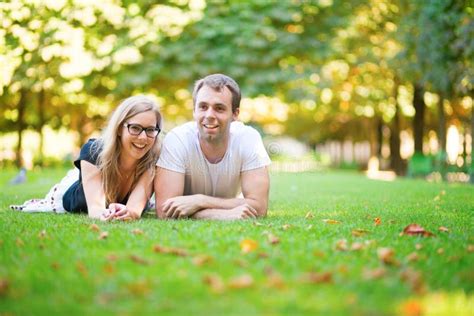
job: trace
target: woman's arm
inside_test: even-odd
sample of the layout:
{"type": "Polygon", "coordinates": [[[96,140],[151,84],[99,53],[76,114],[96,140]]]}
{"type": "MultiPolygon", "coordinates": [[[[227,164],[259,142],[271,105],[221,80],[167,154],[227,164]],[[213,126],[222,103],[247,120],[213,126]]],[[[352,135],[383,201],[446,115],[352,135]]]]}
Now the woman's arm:
{"type": "Polygon", "coordinates": [[[100,171],[98,167],[89,162],[82,160],[80,163],[81,165],[82,183],[87,204],[89,217],[93,218],[100,219],[103,213],[106,208],[106,201],[105,194],[103,188],[102,181],[102,177],[100,171]]]}
{"type": "Polygon", "coordinates": [[[142,174],[132,192],[131,193],[125,208],[123,208],[117,211],[114,216],[114,219],[124,220],[139,219],[147,203],[151,196],[153,187],[153,175],[151,171],[148,171],[142,174]]]}

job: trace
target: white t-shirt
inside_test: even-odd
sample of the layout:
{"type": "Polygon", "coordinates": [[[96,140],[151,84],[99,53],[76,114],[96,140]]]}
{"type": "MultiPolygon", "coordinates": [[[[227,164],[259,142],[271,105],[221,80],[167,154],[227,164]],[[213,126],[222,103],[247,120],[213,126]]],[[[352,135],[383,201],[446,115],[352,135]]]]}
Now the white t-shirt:
{"type": "Polygon", "coordinates": [[[188,122],[171,130],[165,138],[157,166],[169,170],[185,174],[185,180],[184,195],[201,194],[223,198],[234,198],[241,193],[241,172],[268,166],[271,162],[265,149],[260,135],[254,128],[247,126],[240,122],[231,122],[230,135],[227,151],[220,162],[213,164],[206,159],[200,147],[198,131],[196,122],[188,122]]]}

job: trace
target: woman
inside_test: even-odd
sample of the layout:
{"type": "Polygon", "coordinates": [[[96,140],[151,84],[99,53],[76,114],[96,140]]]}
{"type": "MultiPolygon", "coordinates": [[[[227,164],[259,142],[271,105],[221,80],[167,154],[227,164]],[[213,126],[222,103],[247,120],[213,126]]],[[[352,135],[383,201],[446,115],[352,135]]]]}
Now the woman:
{"type": "Polygon", "coordinates": [[[144,96],[134,96],[123,101],[114,112],[110,118],[100,138],[90,140],[82,147],[79,158],[74,162],[79,171],[79,175],[75,172],[70,172],[61,182],[52,189],[44,200],[31,200],[20,206],[10,206],[14,209],[25,211],[42,211],[69,212],[73,213],[82,212],[87,212],[89,217],[104,220],[127,220],[136,219],[140,217],[152,193],[152,184],[155,172],[155,165],[159,155],[160,145],[158,135],[162,127],[162,118],[156,103],[144,96]]]}

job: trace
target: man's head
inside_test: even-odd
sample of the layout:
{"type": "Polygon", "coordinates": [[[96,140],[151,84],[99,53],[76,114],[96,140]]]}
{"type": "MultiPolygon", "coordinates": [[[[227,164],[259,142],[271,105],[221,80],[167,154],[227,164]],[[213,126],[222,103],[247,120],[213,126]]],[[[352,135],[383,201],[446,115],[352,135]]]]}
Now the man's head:
{"type": "Polygon", "coordinates": [[[226,145],[229,135],[231,122],[237,119],[239,113],[240,95],[240,90],[236,82],[229,77],[221,74],[214,74],[206,77],[196,82],[193,93],[194,109],[194,118],[197,123],[201,142],[216,145],[226,145]]]}
{"type": "Polygon", "coordinates": [[[221,74],[211,74],[197,81],[194,86],[193,94],[193,98],[194,108],[196,107],[196,98],[198,93],[202,88],[203,86],[207,86],[211,88],[216,91],[220,91],[225,88],[226,88],[231,92],[232,96],[232,112],[236,112],[240,107],[241,95],[240,89],[238,85],[235,80],[225,75],[221,74]]]}

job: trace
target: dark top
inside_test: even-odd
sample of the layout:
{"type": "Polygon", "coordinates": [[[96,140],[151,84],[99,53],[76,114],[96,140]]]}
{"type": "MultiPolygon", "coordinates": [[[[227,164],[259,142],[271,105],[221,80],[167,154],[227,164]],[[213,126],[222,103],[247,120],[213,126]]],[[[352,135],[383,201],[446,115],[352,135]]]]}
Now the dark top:
{"type": "MultiPolygon", "coordinates": [[[[83,160],[97,166],[98,162],[98,155],[102,149],[97,150],[97,139],[90,139],[81,149],[78,159],[74,161],[74,165],[79,169],[79,180],[72,184],[69,188],[65,193],[63,197],[63,205],[65,210],[69,212],[77,213],[82,212],[87,213],[88,211],[87,204],[82,183],[81,161],[83,160]]],[[[124,200],[117,203],[126,204],[128,200],[129,195],[128,193],[124,200]]]]}

